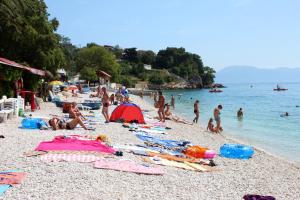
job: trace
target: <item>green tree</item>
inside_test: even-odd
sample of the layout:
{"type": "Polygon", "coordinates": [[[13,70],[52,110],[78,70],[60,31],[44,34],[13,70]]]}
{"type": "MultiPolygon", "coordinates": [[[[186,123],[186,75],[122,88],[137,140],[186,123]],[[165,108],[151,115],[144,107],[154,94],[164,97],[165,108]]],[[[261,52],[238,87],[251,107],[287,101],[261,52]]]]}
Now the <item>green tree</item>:
{"type": "Polygon", "coordinates": [[[145,51],[144,50],[141,50],[137,51],[138,55],[138,59],[141,63],[146,64],[152,65],[155,61],[156,57],[156,55],[153,51],[149,50],[145,51]]]}
{"type": "Polygon", "coordinates": [[[115,55],[103,47],[102,46],[92,45],[91,47],[87,47],[81,48],[78,52],[76,56],[76,61],[77,71],[81,71],[84,68],[89,67],[87,68],[92,68],[96,71],[98,70],[102,70],[112,75],[112,81],[118,81],[120,70],[120,66],[116,61],[115,55]]]}
{"type": "MultiPolygon", "coordinates": [[[[62,68],[66,65],[66,61],[64,53],[59,43],[59,35],[55,33],[58,27],[59,23],[57,19],[49,20],[46,5],[43,0],[1,0],[0,5],[0,55],[2,56],[20,63],[26,64],[39,69],[48,70],[54,74],[58,68],[62,68]]],[[[36,76],[29,73],[24,80],[25,89],[35,89],[37,84],[34,84],[40,81],[36,76]]]]}
{"type": "Polygon", "coordinates": [[[122,58],[123,60],[131,63],[139,63],[139,59],[138,54],[136,48],[128,48],[124,49],[124,50],[122,58]]]}
{"type": "Polygon", "coordinates": [[[85,80],[89,81],[88,82],[97,80],[98,78],[96,72],[97,71],[93,68],[89,67],[84,67],[80,72],[80,79],[85,80]]]}
{"type": "Polygon", "coordinates": [[[152,84],[158,85],[162,85],[165,81],[164,82],[164,78],[161,74],[157,74],[155,75],[151,75],[149,78],[149,82],[152,84]]]}
{"type": "Polygon", "coordinates": [[[206,66],[203,69],[203,76],[202,74],[203,84],[206,85],[212,85],[210,84],[214,83],[215,74],[214,76],[215,72],[216,73],[214,69],[210,67],[206,66]]]}

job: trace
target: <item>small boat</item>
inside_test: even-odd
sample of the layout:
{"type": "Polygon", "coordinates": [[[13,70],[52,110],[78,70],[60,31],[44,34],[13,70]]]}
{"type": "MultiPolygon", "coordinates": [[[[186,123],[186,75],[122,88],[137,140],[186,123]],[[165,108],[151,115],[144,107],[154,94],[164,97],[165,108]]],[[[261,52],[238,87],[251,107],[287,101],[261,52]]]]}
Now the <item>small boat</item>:
{"type": "Polygon", "coordinates": [[[224,91],[221,90],[213,89],[208,91],[211,93],[219,93],[224,91]]]}
{"type": "Polygon", "coordinates": [[[286,88],[276,88],[272,90],[276,91],[285,91],[289,89],[286,88]]]}

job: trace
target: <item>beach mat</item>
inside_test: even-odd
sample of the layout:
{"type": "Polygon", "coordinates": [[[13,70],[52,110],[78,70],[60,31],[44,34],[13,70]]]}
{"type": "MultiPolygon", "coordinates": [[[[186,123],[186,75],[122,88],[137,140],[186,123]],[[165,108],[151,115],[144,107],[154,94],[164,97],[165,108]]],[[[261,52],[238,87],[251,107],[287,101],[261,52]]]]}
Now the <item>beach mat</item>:
{"type": "Polygon", "coordinates": [[[2,196],[11,186],[12,185],[0,185],[0,196],[2,196]]]}
{"type": "Polygon", "coordinates": [[[183,169],[188,170],[195,171],[206,172],[210,170],[206,169],[207,168],[195,163],[183,162],[184,163],[180,162],[172,161],[166,159],[155,157],[149,157],[147,158],[143,158],[144,161],[147,162],[159,165],[174,167],[183,169]]]}
{"type": "Polygon", "coordinates": [[[63,136],[57,136],[51,141],[47,141],[41,142],[35,150],[36,151],[52,151],[61,150],[82,151],[95,151],[100,152],[113,154],[116,151],[114,149],[100,142],[92,140],[81,140],[77,138],[79,137],[67,136],[69,137],[63,136]]]}
{"type": "Polygon", "coordinates": [[[129,172],[140,174],[156,175],[160,175],[164,174],[163,170],[160,168],[154,167],[156,168],[151,167],[147,167],[136,163],[132,161],[124,160],[114,160],[116,161],[109,160],[105,160],[104,159],[96,161],[94,167],[96,168],[105,169],[109,169],[118,171],[129,172]]]}
{"type": "Polygon", "coordinates": [[[26,174],[27,173],[21,172],[0,172],[0,185],[13,185],[20,184],[23,179],[25,178],[26,174]]]}
{"type": "Polygon", "coordinates": [[[87,163],[94,162],[103,158],[93,155],[87,155],[69,154],[55,154],[49,153],[41,156],[40,157],[41,161],[46,162],[61,162],[59,161],[74,162],[87,163]]]}

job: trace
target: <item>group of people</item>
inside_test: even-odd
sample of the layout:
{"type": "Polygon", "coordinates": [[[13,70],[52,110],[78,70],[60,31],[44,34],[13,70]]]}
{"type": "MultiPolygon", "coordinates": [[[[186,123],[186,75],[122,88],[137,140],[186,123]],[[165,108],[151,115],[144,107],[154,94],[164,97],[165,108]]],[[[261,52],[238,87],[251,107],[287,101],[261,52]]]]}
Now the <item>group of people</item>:
{"type": "MultiPolygon", "coordinates": [[[[167,119],[173,120],[173,121],[185,123],[190,124],[188,121],[181,119],[171,113],[170,108],[171,107],[175,108],[175,100],[174,95],[171,95],[171,100],[169,105],[169,103],[165,103],[165,98],[160,90],[156,93],[154,93],[154,107],[159,109],[158,110],[158,117],[161,122],[163,122],[167,119]]],[[[214,133],[219,133],[223,131],[223,129],[221,125],[221,111],[223,107],[222,105],[219,105],[214,109],[213,114],[213,118],[210,118],[208,122],[207,129],[208,130],[214,133]],[[215,121],[216,125],[213,125],[215,121]]],[[[199,100],[196,100],[193,105],[195,117],[193,120],[193,123],[198,123],[199,118],[200,114],[199,105],[199,100]]],[[[244,118],[243,117],[243,110],[241,107],[237,112],[237,117],[240,119],[244,118]]]]}
{"type": "MultiPolygon", "coordinates": [[[[112,93],[109,97],[106,87],[100,87],[100,86],[96,89],[96,93],[90,94],[90,98],[97,97],[101,99],[102,107],[102,113],[105,119],[105,123],[109,123],[110,116],[109,115],[109,106],[112,105],[117,105],[119,101],[120,103],[129,102],[129,93],[127,89],[123,86],[118,89],[115,93],[112,93]]],[[[86,130],[90,129],[84,124],[85,119],[86,120],[85,116],[81,113],[77,107],[77,103],[73,102],[68,109],[69,116],[71,120],[67,122],[63,119],[61,119],[56,116],[49,120],[49,125],[53,130],[64,129],[70,130],[74,129],[77,125],[79,125],[86,130]]],[[[49,100],[52,100],[54,95],[52,93],[50,88],[49,93],[50,93],[52,98],[49,100]]],[[[82,90],[82,86],[79,84],[78,88],[80,92],[82,90]]]]}

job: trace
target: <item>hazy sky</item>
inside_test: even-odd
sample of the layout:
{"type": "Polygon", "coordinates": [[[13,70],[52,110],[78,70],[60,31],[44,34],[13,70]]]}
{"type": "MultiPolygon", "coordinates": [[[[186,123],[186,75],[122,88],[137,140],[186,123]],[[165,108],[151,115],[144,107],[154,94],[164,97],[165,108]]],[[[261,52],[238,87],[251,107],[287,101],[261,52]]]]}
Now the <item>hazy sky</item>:
{"type": "Polygon", "coordinates": [[[199,54],[206,65],[213,67],[217,70],[230,65],[250,65],[267,68],[282,67],[300,67],[300,0],[295,0],[45,0],[51,17],[57,17],[60,22],[59,33],[69,37],[74,44],[83,46],[90,42],[95,42],[102,45],[119,45],[124,48],[133,47],[157,51],[168,47],[184,47],[188,51],[199,54]]]}

